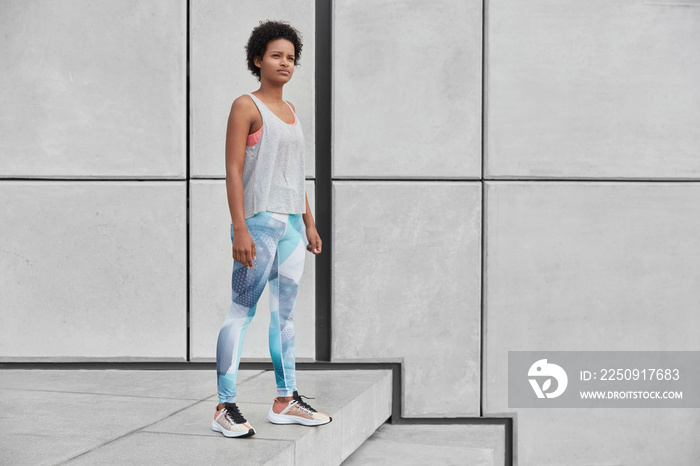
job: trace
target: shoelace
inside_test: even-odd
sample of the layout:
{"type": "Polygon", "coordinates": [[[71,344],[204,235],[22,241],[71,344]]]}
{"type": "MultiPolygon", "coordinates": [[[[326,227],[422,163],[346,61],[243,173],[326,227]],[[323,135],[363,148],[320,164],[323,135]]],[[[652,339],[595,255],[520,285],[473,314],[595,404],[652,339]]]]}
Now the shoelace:
{"type": "Polygon", "coordinates": [[[317,412],[316,410],[302,400],[302,398],[311,399],[315,399],[315,398],[302,395],[299,395],[297,391],[293,391],[293,398],[297,403],[298,405],[311,411],[312,412],[317,412]]]}
{"type": "Polygon", "coordinates": [[[241,424],[247,422],[243,415],[240,413],[239,409],[235,403],[226,403],[225,406],[226,411],[226,415],[230,420],[232,419],[234,423],[241,424]]]}

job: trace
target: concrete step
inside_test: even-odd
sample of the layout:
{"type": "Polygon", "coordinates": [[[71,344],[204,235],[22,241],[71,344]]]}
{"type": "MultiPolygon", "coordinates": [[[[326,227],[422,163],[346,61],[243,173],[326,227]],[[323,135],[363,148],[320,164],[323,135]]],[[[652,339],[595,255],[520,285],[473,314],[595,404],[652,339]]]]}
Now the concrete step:
{"type": "Polygon", "coordinates": [[[297,385],[301,394],[316,398],[308,401],[315,408],[332,416],[333,421],[325,426],[275,425],[266,420],[266,414],[275,396],[274,374],[270,371],[239,371],[238,398],[241,411],[256,429],[256,436],[240,439],[229,439],[210,429],[216,403],[216,371],[204,370],[4,370],[0,371],[0,449],[4,462],[15,465],[186,464],[218,464],[223,462],[250,465],[338,465],[357,449],[391,415],[392,375],[390,370],[297,371],[297,385]]]}
{"type": "Polygon", "coordinates": [[[448,424],[439,425],[423,424],[384,424],[361,446],[343,462],[343,466],[377,466],[389,464],[405,465],[478,466],[501,466],[506,464],[505,437],[506,439],[505,425],[474,424],[470,425],[448,424]]]}

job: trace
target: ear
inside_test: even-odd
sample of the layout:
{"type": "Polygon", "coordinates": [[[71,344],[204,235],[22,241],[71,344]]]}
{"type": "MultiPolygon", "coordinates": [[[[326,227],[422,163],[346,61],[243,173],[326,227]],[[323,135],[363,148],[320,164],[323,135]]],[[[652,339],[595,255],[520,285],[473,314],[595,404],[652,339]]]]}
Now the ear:
{"type": "Polygon", "coordinates": [[[262,64],[262,57],[254,57],[254,63],[256,67],[261,68],[262,64]]]}

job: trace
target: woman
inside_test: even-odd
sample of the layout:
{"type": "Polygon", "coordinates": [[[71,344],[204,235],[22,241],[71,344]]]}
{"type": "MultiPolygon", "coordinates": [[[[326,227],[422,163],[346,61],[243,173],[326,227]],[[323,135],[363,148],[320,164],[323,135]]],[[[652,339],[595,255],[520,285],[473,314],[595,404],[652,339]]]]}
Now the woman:
{"type": "Polygon", "coordinates": [[[226,186],[231,219],[232,252],[234,261],[232,280],[232,302],[217,341],[217,368],[219,403],[216,408],[212,429],[228,437],[246,437],[256,433],[236,406],[236,378],[245,331],[255,312],[258,301],[266,284],[270,283],[270,312],[269,347],[276,377],[277,395],[268,413],[268,420],[277,424],[321,425],[332,421],[330,417],[315,410],[302,400],[296,389],[293,312],[304,264],[304,232],[308,240],[307,249],[314,254],[321,254],[321,243],[305,193],[304,141],[300,123],[297,119],[293,105],[283,100],[283,87],[291,78],[300,56],[302,47],[298,32],[286,23],[267,21],[253,30],[246,46],[248,67],[260,82],[260,89],[239,97],[233,103],[229,117],[226,138],[226,186]]]}

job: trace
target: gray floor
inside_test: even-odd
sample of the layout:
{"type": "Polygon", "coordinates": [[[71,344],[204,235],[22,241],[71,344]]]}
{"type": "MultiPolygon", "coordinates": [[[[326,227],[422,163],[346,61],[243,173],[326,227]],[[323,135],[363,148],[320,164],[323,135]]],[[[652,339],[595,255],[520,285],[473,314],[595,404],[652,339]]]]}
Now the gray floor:
{"type": "Polygon", "coordinates": [[[421,465],[498,466],[504,465],[504,426],[494,425],[397,425],[385,424],[344,462],[342,466],[403,465],[421,465]]]}
{"type": "Polygon", "coordinates": [[[210,370],[138,371],[116,370],[4,370],[0,371],[0,465],[197,464],[216,464],[223,458],[246,458],[245,464],[339,464],[342,448],[336,448],[338,438],[351,438],[348,454],[379,425],[378,430],[345,461],[345,465],[420,464],[503,465],[503,426],[447,425],[381,425],[382,418],[368,431],[356,421],[368,413],[364,406],[379,406],[372,393],[384,392],[377,387],[390,387],[390,374],[379,371],[355,371],[351,372],[307,371],[302,376],[306,390],[327,404],[313,403],[319,410],[338,415],[331,424],[317,428],[271,425],[264,417],[275,394],[273,373],[264,371],[240,371],[238,378],[240,407],[258,431],[252,439],[226,439],[211,430],[209,422],[217,402],[215,372],[210,370]],[[366,431],[358,440],[353,440],[352,430],[366,431]],[[311,456],[300,456],[302,442],[311,456]]]}
{"type": "MultiPolygon", "coordinates": [[[[0,370],[0,450],[3,464],[18,465],[54,465],[70,460],[71,464],[79,464],[103,451],[115,463],[124,463],[135,449],[134,442],[150,442],[157,451],[178,453],[169,443],[184,445],[183,438],[165,437],[143,431],[188,408],[207,407],[212,414],[217,401],[211,396],[216,393],[215,375],[208,371],[38,370],[0,370]],[[124,450],[115,452],[115,446],[124,450]]],[[[239,382],[244,382],[262,374],[264,371],[240,371],[239,382]]],[[[204,446],[208,439],[195,437],[196,446],[204,446]]],[[[93,464],[108,463],[93,457],[93,464]]]]}

